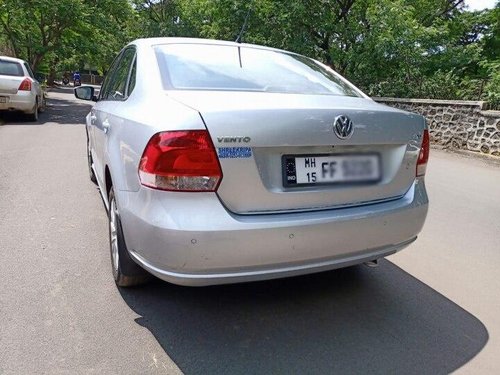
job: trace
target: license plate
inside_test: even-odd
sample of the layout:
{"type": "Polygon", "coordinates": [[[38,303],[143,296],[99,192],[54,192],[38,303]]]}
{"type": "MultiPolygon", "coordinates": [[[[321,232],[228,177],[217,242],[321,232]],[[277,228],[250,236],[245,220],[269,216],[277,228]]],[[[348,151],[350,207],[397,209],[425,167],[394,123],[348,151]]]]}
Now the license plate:
{"type": "Polygon", "coordinates": [[[0,103],[7,103],[7,97],[1,97],[0,95],[0,103]]]}
{"type": "Polygon", "coordinates": [[[286,187],[310,186],[315,185],[343,183],[371,183],[379,181],[381,177],[380,159],[378,154],[345,154],[343,155],[287,155],[283,156],[283,182],[286,187]]]}

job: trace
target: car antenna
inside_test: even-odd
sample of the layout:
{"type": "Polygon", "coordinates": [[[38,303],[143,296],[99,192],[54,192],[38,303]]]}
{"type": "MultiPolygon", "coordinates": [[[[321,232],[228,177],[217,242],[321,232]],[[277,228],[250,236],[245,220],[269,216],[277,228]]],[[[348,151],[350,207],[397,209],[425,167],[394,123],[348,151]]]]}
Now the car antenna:
{"type": "Polygon", "coordinates": [[[244,20],[244,22],[240,31],[235,41],[236,43],[240,43],[241,45],[243,35],[246,30],[247,26],[248,19],[250,15],[252,9],[253,1],[251,2],[244,20]]]}

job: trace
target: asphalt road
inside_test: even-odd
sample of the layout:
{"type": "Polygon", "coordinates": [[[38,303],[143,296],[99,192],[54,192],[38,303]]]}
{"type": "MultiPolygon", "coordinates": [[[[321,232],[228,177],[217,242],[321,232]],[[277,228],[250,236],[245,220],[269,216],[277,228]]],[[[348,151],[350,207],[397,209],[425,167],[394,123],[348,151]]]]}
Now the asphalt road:
{"type": "Polygon", "coordinates": [[[0,134],[0,374],[79,374],[83,373],[110,374],[178,373],[197,374],[279,373],[288,374],[318,373],[443,374],[452,372],[493,374],[500,372],[500,283],[498,268],[500,260],[500,165],[433,150],[427,176],[431,206],[427,223],[418,241],[373,269],[362,266],[322,274],[277,281],[204,288],[179,287],[156,281],[142,288],[122,290],[116,288],[111,276],[107,235],[107,218],[98,192],[87,176],[83,119],[90,106],[72,99],[70,90],[49,93],[49,109],[36,124],[25,123],[12,116],[3,117],[0,134]]]}

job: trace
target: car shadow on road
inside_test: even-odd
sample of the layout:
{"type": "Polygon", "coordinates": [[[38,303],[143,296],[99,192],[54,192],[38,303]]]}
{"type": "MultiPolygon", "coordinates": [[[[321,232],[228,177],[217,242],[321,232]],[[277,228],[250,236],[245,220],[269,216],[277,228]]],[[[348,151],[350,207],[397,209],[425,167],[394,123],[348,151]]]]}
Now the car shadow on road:
{"type": "Polygon", "coordinates": [[[56,123],[64,125],[83,125],[85,122],[85,118],[91,109],[92,105],[86,104],[89,102],[77,101],[79,102],[61,99],[51,98],[49,97],[49,105],[48,109],[44,115],[48,115],[46,121],[47,122],[56,123]]]}
{"type": "Polygon", "coordinates": [[[63,93],[73,95],[73,89],[68,87],[62,88],[51,88],[48,94],[47,103],[47,107],[44,112],[39,114],[39,120],[35,122],[27,121],[26,116],[20,113],[14,112],[0,112],[0,124],[9,125],[25,125],[36,126],[54,123],[64,125],[81,125],[85,123],[85,118],[92,106],[89,102],[80,101],[76,99],[74,100],[67,100],[54,97],[53,93],[63,93]]]}
{"type": "Polygon", "coordinates": [[[459,368],[475,356],[488,342],[488,333],[484,325],[472,315],[428,286],[388,261],[382,261],[380,267],[373,269],[361,266],[302,277],[264,282],[201,288],[179,287],[157,280],[141,288],[120,290],[123,299],[140,317],[136,321],[152,333],[166,352],[185,374],[292,373],[364,373],[447,374],[459,368]]]}

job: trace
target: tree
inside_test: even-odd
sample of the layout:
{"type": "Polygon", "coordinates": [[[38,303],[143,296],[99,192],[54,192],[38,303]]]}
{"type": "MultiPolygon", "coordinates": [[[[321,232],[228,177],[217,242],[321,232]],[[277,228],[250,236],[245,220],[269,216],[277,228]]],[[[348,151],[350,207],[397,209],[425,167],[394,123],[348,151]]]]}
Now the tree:
{"type": "Polygon", "coordinates": [[[85,18],[86,10],[81,0],[60,0],[56,2],[49,0],[4,0],[1,8],[0,23],[13,51],[17,57],[25,58],[30,64],[33,70],[37,70],[44,57],[49,53],[60,47],[64,38],[68,33],[82,25],[82,14],[85,18]]]}
{"type": "Polygon", "coordinates": [[[321,60],[348,78],[370,95],[479,99],[500,97],[498,84],[500,17],[498,3],[496,9],[479,12],[468,12],[463,0],[0,0],[0,41],[4,40],[8,45],[4,50],[28,60],[35,69],[46,71],[53,77],[57,71],[75,69],[87,63],[104,72],[117,52],[129,41],[138,37],[171,36],[194,37],[235,40],[248,13],[247,29],[243,36],[243,42],[261,44],[296,52],[321,60]]]}
{"type": "Polygon", "coordinates": [[[134,0],[134,7],[140,18],[142,27],[140,33],[142,37],[175,36],[186,36],[185,30],[182,30],[182,26],[180,23],[180,2],[177,0],[134,0]]]}
{"type": "Polygon", "coordinates": [[[15,56],[27,60],[35,72],[41,69],[49,71],[49,76],[53,76],[60,67],[70,67],[77,70],[85,61],[103,69],[125,42],[131,39],[132,33],[128,30],[133,23],[135,14],[128,0],[2,0],[0,7],[0,28],[12,51],[15,56]]]}

